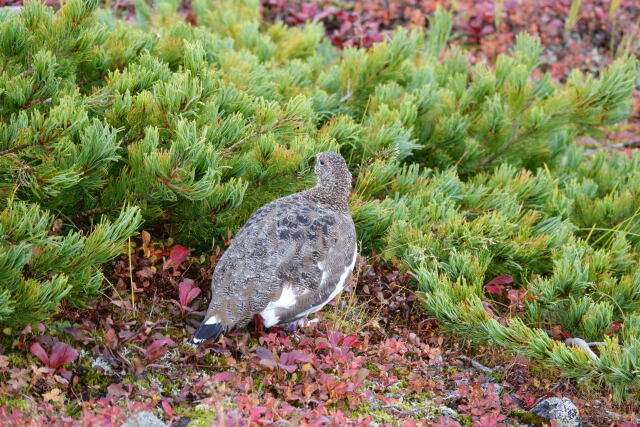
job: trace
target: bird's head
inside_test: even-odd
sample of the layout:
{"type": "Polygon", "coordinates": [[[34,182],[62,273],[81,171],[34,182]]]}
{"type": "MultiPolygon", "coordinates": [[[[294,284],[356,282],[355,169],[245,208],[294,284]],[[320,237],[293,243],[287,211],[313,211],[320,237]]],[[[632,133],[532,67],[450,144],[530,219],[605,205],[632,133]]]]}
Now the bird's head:
{"type": "Polygon", "coordinates": [[[328,188],[338,192],[346,197],[351,189],[351,184],[352,176],[348,169],[345,159],[340,154],[333,152],[324,152],[316,154],[315,173],[318,179],[318,186],[328,188]]]}

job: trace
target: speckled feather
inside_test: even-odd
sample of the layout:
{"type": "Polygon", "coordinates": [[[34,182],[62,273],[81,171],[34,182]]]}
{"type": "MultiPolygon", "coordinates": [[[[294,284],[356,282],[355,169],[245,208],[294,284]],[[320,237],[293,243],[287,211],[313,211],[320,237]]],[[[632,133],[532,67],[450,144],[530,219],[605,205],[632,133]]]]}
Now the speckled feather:
{"type": "Polygon", "coordinates": [[[316,175],[319,181],[314,188],[273,201],[257,210],[236,235],[216,266],[212,280],[212,300],[202,325],[215,325],[215,330],[210,326],[208,333],[203,333],[203,326],[195,333],[200,341],[235,327],[243,327],[258,313],[265,319],[265,326],[283,325],[297,320],[319,309],[333,298],[350,275],[355,262],[356,248],[355,226],[348,210],[347,199],[351,186],[351,176],[341,155],[331,152],[316,155],[316,175]]]}

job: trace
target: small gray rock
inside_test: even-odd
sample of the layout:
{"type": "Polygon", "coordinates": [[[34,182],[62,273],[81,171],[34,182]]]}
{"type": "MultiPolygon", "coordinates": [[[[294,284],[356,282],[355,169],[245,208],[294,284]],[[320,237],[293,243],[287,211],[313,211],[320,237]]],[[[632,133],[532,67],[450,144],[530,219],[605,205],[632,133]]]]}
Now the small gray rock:
{"type": "Polygon", "coordinates": [[[443,405],[440,406],[433,409],[435,410],[435,411],[447,417],[455,419],[455,418],[459,416],[459,414],[453,409],[447,406],[443,405]]]}
{"type": "Polygon", "coordinates": [[[560,398],[556,397],[550,397],[539,402],[529,411],[533,414],[550,421],[555,419],[557,427],[578,427],[582,426],[582,421],[579,415],[579,411],[569,398],[564,397],[560,398]]]}
{"type": "Polygon", "coordinates": [[[481,385],[483,391],[487,392],[490,384],[493,386],[493,391],[498,397],[502,393],[503,387],[499,384],[491,381],[487,381],[481,385]]]}
{"type": "Polygon", "coordinates": [[[130,418],[125,421],[121,427],[168,427],[166,423],[165,423],[150,412],[146,411],[138,412],[134,418],[130,418]]]}

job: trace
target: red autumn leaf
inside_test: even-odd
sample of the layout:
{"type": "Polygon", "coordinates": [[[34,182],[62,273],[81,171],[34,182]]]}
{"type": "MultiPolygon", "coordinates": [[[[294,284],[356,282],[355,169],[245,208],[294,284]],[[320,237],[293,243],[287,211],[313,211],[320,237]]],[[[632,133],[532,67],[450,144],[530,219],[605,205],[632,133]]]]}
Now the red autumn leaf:
{"type": "Polygon", "coordinates": [[[358,341],[358,339],[356,335],[349,335],[343,338],[342,345],[347,348],[352,347],[358,347],[362,344],[358,341]]]}
{"type": "Polygon", "coordinates": [[[189,252],[187,248],[181,245],[177,244],[173,246],[173,247],[170,253],[169,258],[174,266],[180,265],[186,258],[189,252]]]}
{"type": "Polygon", "coordinates": [[[260,420],[263,414],[267,413],[267,408],[258,406],[254,406],[256,407],[252,407],[249,411],[250,413],[251,422],[252,421],[256,422],[260,420]]]}
{"type": "Polygon", "coordinates": [[[152,352],[166,345],[170,345],[175,343],[170,339],[168,338],[161,338],[163,339],[158,339],[153,341],[151,345],[147,348],[147,352],[152,352]]]}
{"type": "Polygon", "coordinates": [[[40,344],[36,342],[31,345],[30,352],[38,357],[46,367],[53,369],[57,369],[64,364],[74,361],[79,355],[78,351],[65,343],[61,342],[56,342],[49,356],[40,344]]]}
{"type": "Polygon", "coordinates": [[[216,374],[212,379],[213,382],[224,381],[225,381],[233,377],[234,375],[233,373],[229,372],[223,372],[216,374]]]}
{"type": "Polygon", "coordinates": [[[107,388],[107,396],[116,398],[116,399],[121,397],[128,396],[130,392],[124,389],[124,385],[121,383],[111,383],[107,388]]]}
{"type": "Polygon", "coordinates": [[[161,404],[165,412],[170,419],[174,418],[175,414],[173,409],[169,403],[165,400],[163,400],[162,399],[161,404]]]}
{"type": "Polygon", "coordinates": [[[562,337],[566,339],[568,338],[572,338],[572,335],[568,333],[563,331],[561,326],[557,325],[555,325],[551,327],[552,336],[556,338],[562,337]]]}
{"type": "Polygon", "coordinates": [[[332,330],[328,332],[328,340],[332,347],[337,348],[340,346],[340,342],[343,340],[344,336],[340,331],[332,330]]]}
{"type": "Polygon", "coordinates": [[[276,364],[279,368],[284,370],[290,373],[296,372],[298,368],[296,364],[290,365],[285,364],[281,363],[276,364]]]}
{"type": "Polygon", "coordinates": [[[56,369],[66,363],[69,363],[73,361],[77,358],[79,354],[77,350],[63,342],[57,342],[52,349],[51,354],[49,359],[51,368],[56,369]]]}
{"type": "Polygon", "coordinates": [[[184,281],[179,284],[179,294],[180,304],[183,306],[187,306],[200,294],[201,290],[200,288],[193,285],[193,280],[189,279],[184,279],[184,281]]]}
{"type": "Polygon", "coordinates": [[[154,274],[149,267],[144,267],[140,270],[136,271],[136,276],[141,279],[153,278],[154,274]]]}
{"type": "Polygon", "coordinates": [[[498,295],[501,295],[504,291],[504,286],[498,285],[485,285],[485,289],[490,293],[498,295]]]}
{"type": "Polygon", "coordinates": [[[485,301],[482,301],[482,304],[485,311],[490,317],[496,320],[499,320],[499,318],[490,307],[490,303],[485,301]]]}
{"type": "Polygon", "coordinates": [[[255,352],[255,353],[260,359],[259,363],[264,366],[272,368],[278,365],[272,352],[272,351],[264,347],[258,347],[255,352]]]}
{"type": "Polygon", "coordinates": [[[146,246],[150,243],[151,239],[151,234],[146,231],[142,231],[141,235],[142,237],[142,242],[144,246],[146,246]]]}
{"type": "Polygon", "coordinates": [[[507,275],[503,275],[494,278],[488,282],[485,286],[485,288],[489,293],[497,295],[502,295],[506,289],[503,285],[509,284],[513,282],[512,276],[507,275]]]}
{"type": "Polygon", "coordinates": [[[282,353],[280,356],[281,363],[289,364],[296,363],[306,363],[312,361],[312,355],[298,350],[292,350],[294,351],[282,353]]]}
{"type": "Polygon", "coordinates": [[[30,352],[39,358],[45,366],[49,367],[49,359],[47,354],[40,344],[36,342],[30,346],[30,352]]]}
{"type": "Polygon", "coordinates": [[[506,416],[500,414],[496,416],[492,415],[486,415],[480,416],[478,426],[485,427],[496,427],[500,425],[501,421],[506,420],[506,416]]]}
{"type": "Polygon", "coordinates": [[[112,327],[107,331],[106,338],[107,344],[111,349],[115,349],[117,346],[119,341],[115,331],[112,327]]]}
{"type": "Polygon", "coordinates": [[[510,302],[510,308],[522,308],[522,305],[527,298],[527,290],[523,289],[510,289],[507,293],[507,297],[510,302]]]}
{"type": "Polygon", "coordinates": [[[168,349],[167,349],[166,345],[176,345],[172,340],[167,338],[162,339],[154,340],[149,347],[145,350],[145,356],[148,361],[152,362],[158,359],[164,355],[168,349]]]}
{"type": "Polygon", "coordinates": [[[84,331],[78,328],[74,327],[65,327],[63,331],[72,336],[74,340],[78,341],[84,344],[86,344],[89,342],[94,341],[92,337],[87,335],[84,331]]]}
{"type": "Polygon", "coordinates": [[[280,355],[280,364],[284,365],[288,365],[297,366],[297,363],[303,363],[310,362],[312,359],[311,355],[310,355],[298,350],[294,350],[290,352],[285,352],[280,355]]]}
{"type": "Polygon", "coordinates": [[[622,325],[622,323],[617,321],[613,321],[612,324],[612,325],[608,333],[608,334],[612,334],[621,329],[622,325]]]}
{"type": "Polygon", "coordinates": [[[502,275],[496,277],[489,281],[486,285],[504,285],[513,283],[513,277],[509,275],[502,275]]]}

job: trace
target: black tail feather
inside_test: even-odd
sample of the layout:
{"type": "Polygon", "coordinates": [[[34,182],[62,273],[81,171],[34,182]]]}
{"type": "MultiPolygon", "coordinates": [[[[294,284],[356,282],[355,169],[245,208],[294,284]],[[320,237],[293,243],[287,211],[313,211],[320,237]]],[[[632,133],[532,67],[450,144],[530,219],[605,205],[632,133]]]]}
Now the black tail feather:
{"type": "Polygon", "coordinates": [[[216,339],[223,333],[224,333],[226,328],[221,323],[207,324],[203,323],[199,327],[194,334],[192,338],[192,343],[197,344],[206,340],[211,339],[216,339]]]}

